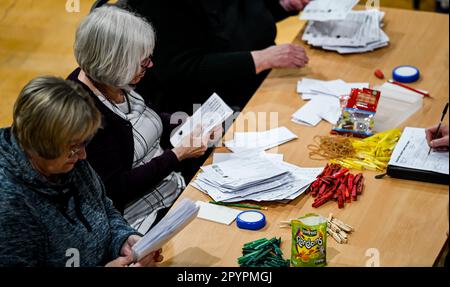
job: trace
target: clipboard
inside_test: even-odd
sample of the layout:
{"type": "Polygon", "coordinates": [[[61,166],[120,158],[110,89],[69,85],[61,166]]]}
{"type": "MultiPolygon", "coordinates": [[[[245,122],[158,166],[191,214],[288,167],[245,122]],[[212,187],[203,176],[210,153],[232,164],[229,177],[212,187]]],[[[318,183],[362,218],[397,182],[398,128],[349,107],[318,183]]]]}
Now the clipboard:
{"type": "Polygon", "coordinates": [[[393,152],[390,160],[388,164],[386,174],[394,178],[395,178],[449,185],[449,152],[434,152],[430,155],[428,155],[429,148],[425,136],[425,129],[406,127],[403,132],[402,135],[393,152]]]}
{"type": "Polygon", "coordinates": [[[440,173],[423,170],[408,168],[401,167],[392,165],[387,165],[387,175],[393,178],[418,181],[434,183],[440,184],[449,185],[449,175],[444,174],[440,173]]]}

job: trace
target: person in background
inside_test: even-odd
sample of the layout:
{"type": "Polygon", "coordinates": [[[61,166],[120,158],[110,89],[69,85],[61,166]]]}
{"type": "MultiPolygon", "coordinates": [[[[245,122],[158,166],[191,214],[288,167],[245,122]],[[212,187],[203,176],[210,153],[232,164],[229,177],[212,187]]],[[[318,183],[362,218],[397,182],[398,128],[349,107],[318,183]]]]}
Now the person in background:
{"type": "Polygon", "coordinates": [[[447,125],[441,125],[440,130],[439,128],[439,132],[436,136],[438,125],[436,125],[426,129],[426,136],[428,144],[431,148],[439,150],[448,150],[449,148],[449,126],[447,125]]]}
{"type": "Polygon", "coordinates": [[[79,67],[67,78],[80,84],[90,95],[102,115],[103,120],[102,127],[87,146],[88,161],[103,180],[107,193],[118,210],[123,213],[126,220],[143,234],[165,214],[185,187],[185,180],[179,171],[183,169],[183,164],[196,171],[201,163],[194,167],[194,162],[188,160],[200,157],[206,152],[211,136],[216,139],[222,134],[221,126],[212,131],[215,133],[199,137],[200,132],[186,135],[184,143],[176,147],[171,146],[169,140],[172,130],[175,126],[170,124],[170,114],[157,114],[150,106],[149,102],[131,88],[140,81],[148,69],[153,66],[152,57],[155,41],[155,35],[152,26],[143,18],[139,17],[128,11],[112,6],[106,6],[95,9],[85,18],[77,29],[74,47],[75,56],[79,67]]]}
{"type": "MultiPolygon", "coordinates": [[[[32,80],[22,90],[14,106],[12,127],[0,129],[0,266],[50,266],[54,267],[75,266],[130,266],[133,262],[131,248],[140,237],[139,233],[129,226],[107,197],[101,180],[87,162],[85,147],[90,138],[94,135],[101,123],[101,116],[87,93],[74,83],[53,77],[40,77],[32,80]]],[[[157,262],[162,260],[161,249],[152,253],[134,266],[152,266],[157,262]]]]}
{"type": "Polygon", "coordinates": [[[121,0],[119,4],[146,17],[156,29],[158,40],[153,59],[155,63],[154,69],[138,84],[137,91],[153,92],[156,103],[161,110],[169,112],[183,111],[189,114],[193,114],[193,104],[202,104],[215,91],[225,102],[236,110],[240,110],[249,100],[272,68],[302,68],[309,62],[304,47],[292,44],[275,45],[276,29],[276,22],[297,13],[305,7],[309,0],[186,0],[178,1],[154,0],[150,1],[138,0],[121,0]]]}

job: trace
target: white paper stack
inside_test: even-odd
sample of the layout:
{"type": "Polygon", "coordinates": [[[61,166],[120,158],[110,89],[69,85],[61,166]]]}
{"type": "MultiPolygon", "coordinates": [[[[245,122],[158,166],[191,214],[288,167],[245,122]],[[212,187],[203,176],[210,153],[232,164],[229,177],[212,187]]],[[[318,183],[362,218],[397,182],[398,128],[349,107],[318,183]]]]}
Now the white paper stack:
{"type": "Polygon", "coordinates": [[[251,150],[266,150],[290,141],[297,138],[297,136],[285,127],[279,127],[267,131],[259,132],[234,132],[234,139],[225,142],[225,146],[234,152],[243,152],[251,150]]]}
{"type": "Polygon", "coordinates": [[[314,0],[309,3],[304,9],[300,15],[300,19],[304,20],[319,21],[340,20],[345,19],[348,14],[357,3],[358,5],[358,0],[314,0]]]}
{"type": "Polygon", "coordinates": [[[137,262],[153,251],[157,250],[163,246],[163,244],[169,240],[179,232],[197,216],[200,207],[192,201],[188,199],[184,199],[173,209],[154,227],[132,247],[134,260],[137,262]]]}
{"type": "Polygon", "coordinates": [[[306,189],[315,179],[317,175],[321,172],[322,168],[301,168],[279,160],[272,160],[264,156],[256,156],[252,154],[246,157],[242,156],[238,158],[228,160],[207,166],[202,167],[202,171],[191,184],[191,185],[210,196],[216,201],[231,202],[235,202],[247,200],[258,201],[272,201],[291,200],[303,193],[306,189]]]}
{"type": "MultiPolygon", "coordinates": [[[[384,13],[377,10],[371,9],[372,10],[351,11],[346,15],[345,19],[339,20],[331,20],[324,18],[321,20],[309,21],[305,29],[302,39],[310,45],[328,50],[336,51],[341,54],[356,53],[362,53],[372,51],[379,48],[387,46],[389,42],[389,38],[381,28],[384,13]]],[[[342,1],[334,1],[339,3],[342,1]]]]}
{"type": "Polygon", "coordinates": [[[352,88],[369,88],[369,83],[347,83],[341,79],[329,81],[324,81],[307,78],[303,78],[297,85],[297,91],[301,96],[303,100],[311,100],[292,115],[292,120],[293,122],[310,126],[316,126],[322,119],[335,125],[341,114],[341,109],[339,101],[339,97],[342,96],[349,95],[352,88]]]}

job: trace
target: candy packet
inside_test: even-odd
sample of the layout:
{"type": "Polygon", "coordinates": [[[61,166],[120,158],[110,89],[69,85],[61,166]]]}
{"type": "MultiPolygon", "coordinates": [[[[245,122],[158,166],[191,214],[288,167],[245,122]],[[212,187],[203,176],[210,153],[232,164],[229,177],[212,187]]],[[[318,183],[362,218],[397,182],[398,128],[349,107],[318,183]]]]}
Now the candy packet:
{"type": "Polygon", "coordinates": [[[292,241],[291,262],[294,267],[321,267],[326,265],[326,251],[327,229],[327,219],[317,214],[309,214],[291,221],[292,233],[292,241]]]}
{"type": "Polygon", "coordinates": [[[374,129],[374,119],[381,94],[379,91],[363,88],[365,89],[352,89],[351,94],[347,97],[341,100],[341,104],[343,107],[341,116],[336,125],[332,130],[332,133],[343,134],[350,134],[359,137],[367,137],[374,134],[373,127],[374,129]]]}

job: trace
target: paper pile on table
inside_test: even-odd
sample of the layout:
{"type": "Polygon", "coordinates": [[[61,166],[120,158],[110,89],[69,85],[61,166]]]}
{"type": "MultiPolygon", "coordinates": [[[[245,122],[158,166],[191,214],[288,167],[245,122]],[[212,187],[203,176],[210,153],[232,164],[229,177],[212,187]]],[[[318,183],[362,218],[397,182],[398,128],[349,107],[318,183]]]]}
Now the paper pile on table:
{"type": "Polygon", "coordinates": [[[346,15],[345,19],[339,20],[329,20],[326,17],[321,20],[309,21],[302,36],[302,40],[315,47],[320,47],[326,50],[331,50],[336,51],[341,54],[369,52],[379,48],[389,45],[389,38],[385,32],[381,29],[384,12],[372,9],[371,10],[351,11],[346,15]]]}
{"type": "Polygon", "coordinates": [[[323,168],[301,168],[283,161],[277,160],[272,160],[268,157],[255,155],[255,153],[250,153],[246,156],[243,154],[239,157],[202,167],[202,171],[190,185],[209,195],[216,201],[231,202],[235,202],[247,200],[258,201],[281,201],[294,199],[303,193],[306,189],[316,178],[323,168]]]}
{"type": "Polygon", "coordinates": [[[359,1],[357,0],[314,0],[309,3],[304,9],[300,15],[300,19],[304,20],[319,21],[341,20],[345,19],[355,5],[357,5],[359,1]]]}
{"type": "Polygon", "coordinates": [[[315,126],[323,119],[334,125],[340,117],[341,111],[339,98],[342,96],[349,95],[352,89],[357,88],[361,89],[370,87],[368,83],[347,83],[341,79],[329,81],[325,81],[307,78],[304,78],[297,83],[297,91],[303,100],[311,100],[292,115],[292,120],[293,122],[310,126],[315,126]]]}

